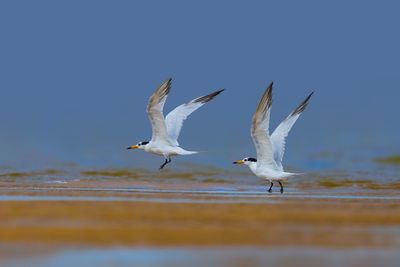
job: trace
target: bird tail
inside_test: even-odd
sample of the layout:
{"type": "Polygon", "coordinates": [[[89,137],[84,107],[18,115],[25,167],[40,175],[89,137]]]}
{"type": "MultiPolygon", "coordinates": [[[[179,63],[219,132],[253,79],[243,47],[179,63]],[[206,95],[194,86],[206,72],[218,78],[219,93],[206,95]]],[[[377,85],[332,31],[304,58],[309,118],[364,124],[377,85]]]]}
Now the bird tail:
{"type": "Polygon", "coordinates": [[[285,172],[285,178],[287,178],[295,176],[303,175],[305,173],[297,173],[285,172]]]}
{"type": "Polygon", "coordinates": [[[306,173],[291,173],[291,175],[296,176],[300,175],[304,175],[306,173]]]}
{"type": "Polygon", "coordinates": [[[182,155],[190,155],[199,153],[200,152],[194,151],[190,151],[184,150],[182,153],[182,155]]]}

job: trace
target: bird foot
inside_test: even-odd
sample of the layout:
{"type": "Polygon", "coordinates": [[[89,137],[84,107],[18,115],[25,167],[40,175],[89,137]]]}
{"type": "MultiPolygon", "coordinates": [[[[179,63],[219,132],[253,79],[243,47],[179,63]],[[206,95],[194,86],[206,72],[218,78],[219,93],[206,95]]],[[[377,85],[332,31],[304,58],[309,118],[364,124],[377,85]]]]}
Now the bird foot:
{"type": "Polygon", "coordinates": [[[165,166],[167,164],[162,164],[159,168],[159,170],[162,170],[165,166]]]}
{"type": "Polygon", "coordinates": [[[162,170],[166,165],[172,161],[169,157],[168,159],[166,159],[164,163],[159,167],[159,170],[162,170]]]}
{"type": "Polygon", "coordinates": [[[282,181],[279,181],[280,189],[280,193],[283,194],[283,186],[281,182],[282,181]]]}

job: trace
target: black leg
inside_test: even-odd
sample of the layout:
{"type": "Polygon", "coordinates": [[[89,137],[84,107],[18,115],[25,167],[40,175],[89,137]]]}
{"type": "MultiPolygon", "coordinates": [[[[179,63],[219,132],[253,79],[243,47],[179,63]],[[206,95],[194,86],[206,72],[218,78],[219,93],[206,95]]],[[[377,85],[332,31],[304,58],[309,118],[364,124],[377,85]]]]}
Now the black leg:
{"type": "Polygon", "coordinates": [[[166,165],[172,161],[170,157],[168,158],[166,158],[164,163],[159,167],[159,170],[163,169],[166,165]]]}
{"type": "Polygon", "coordinates": [[[268,190],[269,193],[271,193],[273,185],[273,183],[271,180],[270,188],[268,190]]]}
{"type": "Polygon", "coordinates": [[[279,183],[281,188],[280,191],[282,195],[283,192],[283,186],[280,180],[279,183]]]}

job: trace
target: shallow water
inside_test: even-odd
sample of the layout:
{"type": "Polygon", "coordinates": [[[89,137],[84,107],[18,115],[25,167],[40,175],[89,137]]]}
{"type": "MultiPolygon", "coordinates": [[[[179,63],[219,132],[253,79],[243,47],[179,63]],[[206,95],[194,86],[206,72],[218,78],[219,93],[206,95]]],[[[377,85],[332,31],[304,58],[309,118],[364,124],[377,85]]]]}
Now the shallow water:
{"type": "Polygon", "coordinates": [[[304,248],[282,247],[222,247],[200,248],[117,248],[95,249],[91,248],[67,249],[40,256],[36,256],[3,262],[2,267],[20,267],[25,266],[38,267],[91,266],[104,267],[119,266],[164,267],[209,266],[236,266],[241,267],[250,266],[305,266],[309,267],[318,266],[361,266],[365,267],[378,266],[397,267],[400,260],[400,256],[397,250],[367,249],[332,249],[308,247],[304,248]]]}
{"type": "MultiPolygon", "coordinates": [[[[194,190],[173,190],[151,189],[131,189],[105,188],[101,189],[93,188],[34,188],[34,191],[42,191],[47,193],[50,189],[53,193],[55,189],[58,193],[67,192],[76,192],[83,191],[87,193],[94,192],[119,193],[133,193],[128,197],[117,197],[103,196],[99,197],[93,196],[67,196],[59,195],[55,196],[41,195],[0,195],[0,201],[134,201],[139,202],[144,201],[159,202],[182,203],[189,202],[200,203],[220,203],[224,202],[241,203],[253,203],[274,202],[295,199],[314,199],[327,200],[331,199],[354,200],[400,200],[400,195],[373,195],[369,194],[359,195],[351,195],[341,192],[312,192],[305,193],[293,192],[282,194],[277,193],[273,194],[265,191],[238,191],[226,189],[194,190]],[[208,200],[192,199],[196,196],[219,197],[208,200]],[[173,198],[164,198],[165,194],[175,195],[173,198]],[[139,197],[144,195],[151,195],[151,197],[139,197]],[[174,197],[177,195],[182,197],[174,197]]],[[[6,188],[9,190],[13,190],[13,188],[6,188]]]]}
{"type": "Polygon", "coordinates": [[[246,170],[234,171],[198,165],[186,169],[155,171],[145,169],[83,168],[76,166],[72,169],[16,170],[4,169],[0,171],[0,215],[3,219],[0,223],[0,267],[41,266],[150,266],[318,266],[398,266],[400,258],[397,252],[400,247],[400,183],[397,171],[399,166],[383,164],[380,168],[364,171],[347,171],[337,170],[309,172],[305,175],[284,182],[284,193],[280,195],[279,186],[275,186],[272,193],[266,192],[270,184],[253,176],[246,170]]]}

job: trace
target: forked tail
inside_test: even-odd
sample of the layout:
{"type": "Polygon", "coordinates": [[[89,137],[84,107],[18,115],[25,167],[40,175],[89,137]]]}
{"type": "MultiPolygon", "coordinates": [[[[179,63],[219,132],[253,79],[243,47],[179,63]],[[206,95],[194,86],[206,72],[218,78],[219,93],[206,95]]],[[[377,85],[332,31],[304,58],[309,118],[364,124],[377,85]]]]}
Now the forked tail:
{"type": "Polygon", "coordinates": [[[294,176],[304,175],[306,173],[296,173],[284,172],[285,176],[285,178],[288,178],[294,176]]]}
{"type": "Polygon", "coordinates": [[[183,150],[181,153],[181,155],[190,155],[200,153],[196,151],[191,151],[183,150]]]}

